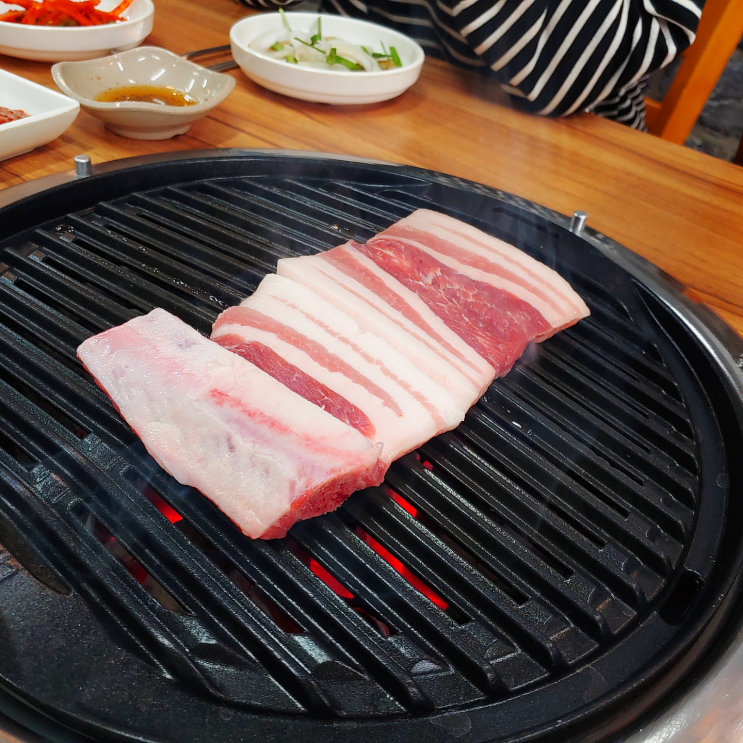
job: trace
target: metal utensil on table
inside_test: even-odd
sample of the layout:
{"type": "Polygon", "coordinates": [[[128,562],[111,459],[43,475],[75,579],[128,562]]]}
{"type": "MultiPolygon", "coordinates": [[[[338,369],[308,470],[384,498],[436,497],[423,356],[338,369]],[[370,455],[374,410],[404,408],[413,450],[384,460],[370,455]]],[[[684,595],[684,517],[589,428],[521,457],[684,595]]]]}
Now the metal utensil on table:
{"type": "MultiPolygon", "coordinates": [[[[192,51],[181,56],[186,59],[192,61],[198,58],[219,55],[229,52],[231,48],[229,44],[192,51]]],[[[230,59],[211,65],[205,65],[208,69],[220,72],[239,67],[232,57],[230,59]]]]}

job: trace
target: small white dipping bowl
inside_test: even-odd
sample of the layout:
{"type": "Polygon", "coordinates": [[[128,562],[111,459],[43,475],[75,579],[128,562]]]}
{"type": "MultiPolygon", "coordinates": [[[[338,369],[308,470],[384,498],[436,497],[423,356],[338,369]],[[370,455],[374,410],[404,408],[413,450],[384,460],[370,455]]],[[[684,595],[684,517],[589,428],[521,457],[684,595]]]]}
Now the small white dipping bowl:
{"type": "MultiPolygon", "coordinates": [[[[25,25],[17,23],[0,22],[0,53],[20,58],[38,61],[51,62],[92,59],[136,47],[152,32],[154,17],[154,5],[152,0],[135,0],[122,15],[126,20],[117,23],[85,27],[58,27],[25,25]]],[[[103,0],[99,5],[101,10],[111,11],[119,4],[119,0],[103,0]]],[[[0,0],[0,11],[8,10],[12,4],[12,0],[0,0]]]]}
{"type": "Polygon", "coordinates": [[[63,62],[52,66],[52,75],[56,84],[65,94],[78,101],[84,110],[103,121],[108,129],[124,137],[146,140],[166,139],[187,132],[193,122],[207,114],[227,97],[234,87],[235,79],[231,76],[206,69],[162,48],[142,47],[100,59],[76,62],[63,62]],[[103,91],[135,85],[148,85],[177,89],[198,101],[195,105],[181,107],[134,101],[102,102],[95,100],[103,91]]]}
{"type": "MultiPolygon", "coordinates": [[[[233,25],[230,31],[231,50],[234,59],[249,78],[267,89],[298,99],[331,104],[363,104],[384,101],[400,95],[417,81],[424,59],[424,51],[414,40],[396,31],[370,22],[332,15],[322,15],[322,36],[334,36],[349,42],[381,51],[381,41],[388,47],[395,46],[403,67],[376,72],[315,69],[297,66],[271,57],[250,47],[251,42],[267,32],[280,29],[283,23],[279,12],[249,16],[233,25]]],[[[285,13],[292,30],[316,32],[318,13],[285,13]]]]}
{"type": "Polygon", "coordinates": [[[0,69],[0,104],[7,108],[24,111],[29,116],[12,122],[0,125],[0,161],[16,156],[48,143],[63,133],[72,123],[78,115],[80,107],[77,101],[6,71],[0,69]]]}

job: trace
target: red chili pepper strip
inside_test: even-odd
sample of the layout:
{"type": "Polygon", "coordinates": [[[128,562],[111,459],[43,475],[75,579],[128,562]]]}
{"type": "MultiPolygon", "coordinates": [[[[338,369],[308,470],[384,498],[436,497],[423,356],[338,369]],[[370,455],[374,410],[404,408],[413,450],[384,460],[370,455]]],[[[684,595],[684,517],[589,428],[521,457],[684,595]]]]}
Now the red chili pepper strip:
{"type": "Polygon", "coordinates": [[[109,24],[125,20],[120,16],[129,6],[133,0],[122,0],[114,10],[109,12],[100,10],[96,7],[94,0],[58,0],[11,0],[13,4],[21,6],[24,10],[11,10],[0,15],[0,21],[5,22],[21,23],[25,25],[39,25],[50,26],[73,25],[85,26],[109,24]]]}
{"type": "Polygon", "coordinates": [[[32,8],[26,11],[22,20],[21,23],[25,25],[34,25],[37,23],[37,19],[40,14],[40,9],[36,8],[32,8]]]}
{"type": "Polygon", "coordinates": [[[119,5],[110,12],[112,15],[119,16],[130,6],[133,0],[122,0],[119,5]]]}
{"type": "MultiPolygon", "coordinates": [[[[25,10],[29,9],[37,4],[34,0],[8,0],[8,4],[14,6],[19,6],[25,10]]],[[[17,10],[13,9],[14,10],[6,11],[6,13],[13,13],[18,12],[17,10]]]]}

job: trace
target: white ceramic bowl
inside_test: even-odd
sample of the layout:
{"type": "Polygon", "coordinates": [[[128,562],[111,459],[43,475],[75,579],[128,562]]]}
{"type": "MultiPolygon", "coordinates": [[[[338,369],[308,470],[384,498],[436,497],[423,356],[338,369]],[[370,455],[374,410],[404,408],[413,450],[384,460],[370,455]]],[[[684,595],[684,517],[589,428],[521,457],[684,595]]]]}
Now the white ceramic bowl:
{"type": "MultiPolygon", "coordinates": [[[[138,46],[149,35],[153,28],[154,6],[152,0],[135,0],[123,14],[126,20],[113,24],[85,27],[55,27],[24,25],[16,23],[0,22],[0,53],[29,60],[51,62],[92,59],[138,46]]],[[[103,10],[113,10],[120,0],[102,0],[98,7],[103,10]]],[[[0,0],[0,12],[4,12],[12,2],[0,0]]]]}
{"type": "Polygon", "coordinates": [[[156,47],[142,47],[101,59],[76,62],[63,62],[52,66],[52,77],[62,91],[79,102],[85,111],[102,120],[107,128],[119,135],[131,138],[149,140],[165,139],[186,132],[194,121],[205,116],[225,99],[234,88],[235,80],[232,76],[212,71],[186,60],[170,51],[156,47]],[[143,102],[98,102],[95,98],[106,90],[131,85],[151,85],[173,88],[187,94],[199,102],[195,105],[180,107],[143,102]]]}
{"type": "Polygon", "coordinates": [[[27,113],[28,117],[0,125],[0,160],[4,160],[30,151],[55,139],[69,127],[78,115],[80,107],[77,101],[6,71],[0,69],[0,102],[4,107],[16,110],[20,109],[27,113]]]}
{"type": "MultiPolygon", "coordinates": [[[[232,56],[248,77],[265,88],[292,97],[310,101],[334,104],[363,104],[388,100],[401,94],[417,81],[424,58],[424,51],[415,41],[396,31],[370,22],[332,15],[322,15],[323,36],[336,36],[349,42],[379,49],[382,41],[387,47],[394,46],[400,57],[403,67],[379,72],[357,72],[304,68],[274,59],[265,54],[250,48],[250,43],[264,33],[282,28],[282,20],[279,12],[250,16],[234,24],[230,32],[232,56]]],[[[294,12],[285,14],[293,30],[316,30],[318,14],[294,12]]]]}

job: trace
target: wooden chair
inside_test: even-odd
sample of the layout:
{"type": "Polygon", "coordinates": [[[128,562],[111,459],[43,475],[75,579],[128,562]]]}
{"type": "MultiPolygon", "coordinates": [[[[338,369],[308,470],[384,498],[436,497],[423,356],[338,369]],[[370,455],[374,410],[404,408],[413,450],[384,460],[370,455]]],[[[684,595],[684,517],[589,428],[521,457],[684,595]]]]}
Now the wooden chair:
{"type": "MultiPolygon", "coordinates": [[[[685,53],[680,67],[667,94],[662,102],[646,99],[646,113],[649,133],[679,144],[684,144],[730,57],[743,36],[743,0],[706,0],[695,42],[685,53]]],[[[743,140],[734,161],[743,165],[743,140]]]]}

